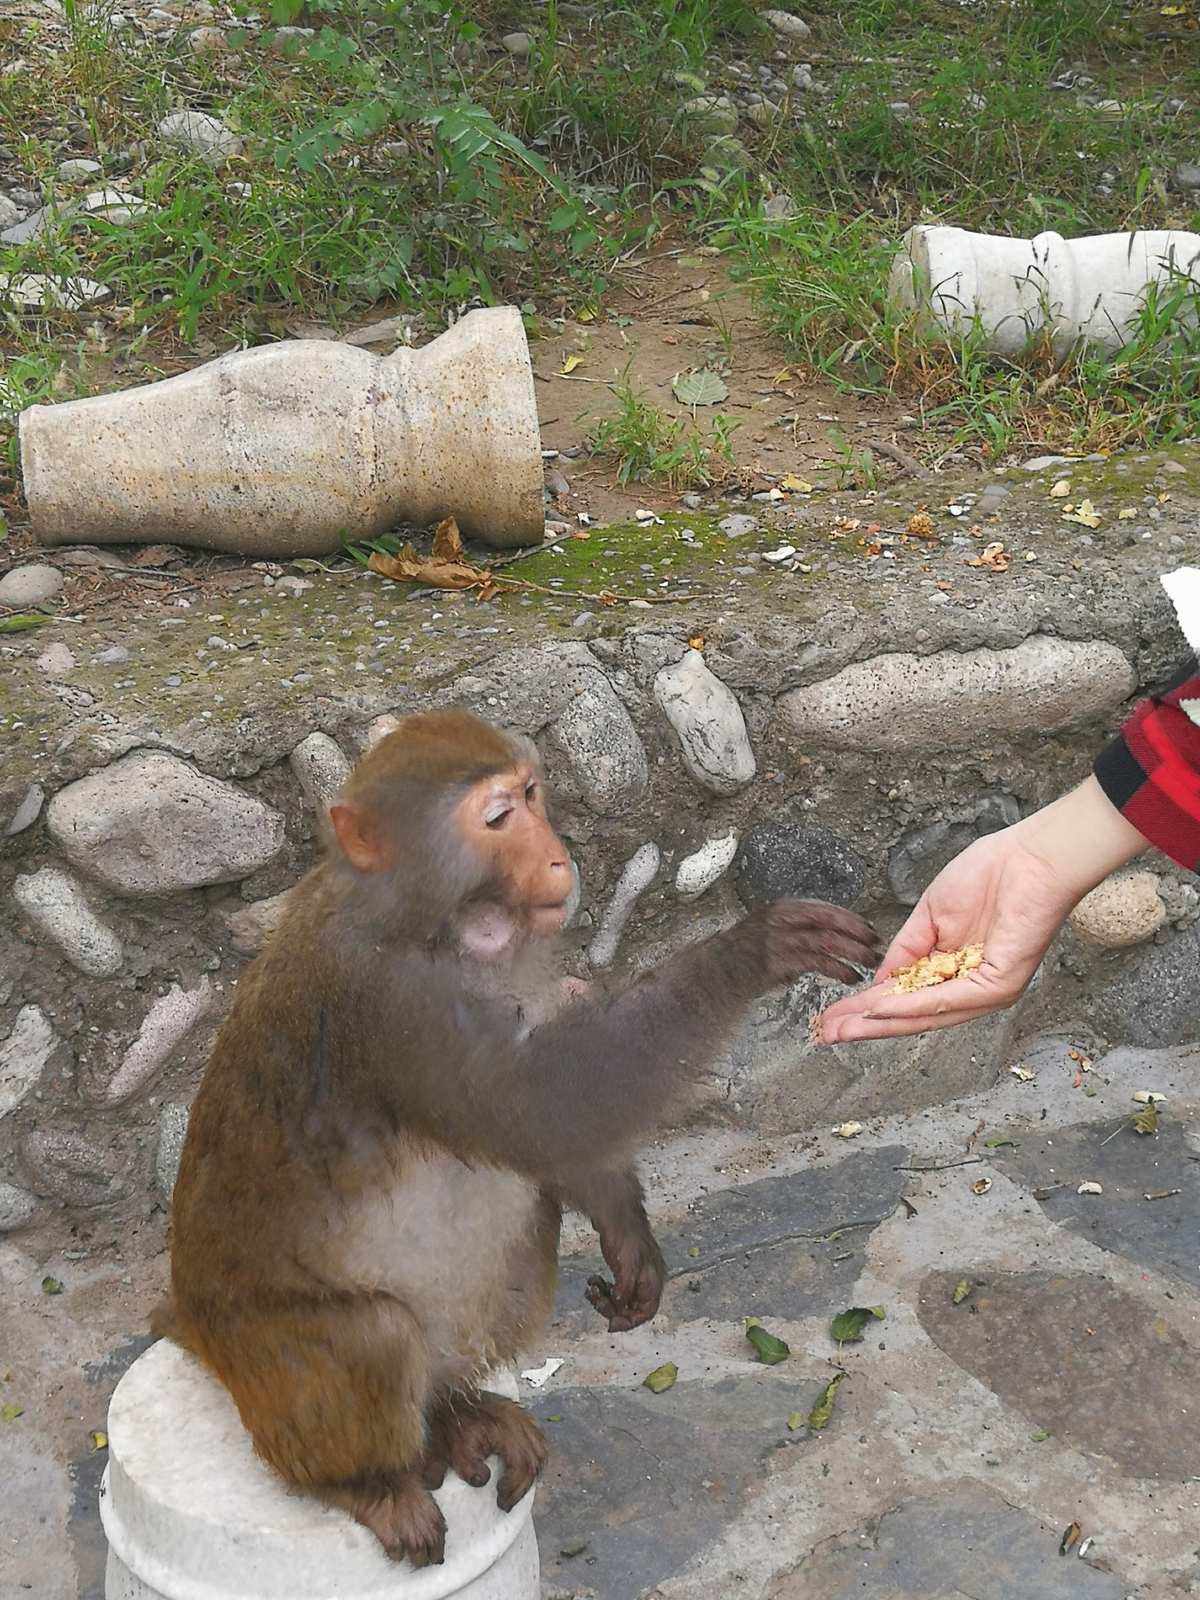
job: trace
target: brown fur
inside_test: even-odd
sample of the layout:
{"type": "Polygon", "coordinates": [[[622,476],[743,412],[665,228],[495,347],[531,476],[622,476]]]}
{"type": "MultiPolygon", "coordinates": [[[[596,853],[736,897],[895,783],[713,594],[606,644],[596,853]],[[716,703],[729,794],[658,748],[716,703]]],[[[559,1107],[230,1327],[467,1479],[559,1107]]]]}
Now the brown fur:
{"type": "Polygon", "coordinates": [[[517,1406],[478,1392],[482,1376],[538,1339],[552,1306],[561,1205],[577,1206],[593,1219],[615,1283],[594,1280],[589,1297],[615,1330],[645,1321],[657,1307],[664,1274],[630,1158],[729,1036],[755,995],[810,966],[846,976],[845,959],[869,959],[871,932],[848,912],[791,902],[751,915],[739,928],[686,952],[623,994],[562,1000],[534,926],[570,880],[566,855],[545,818],[533,748],[458,712],[409,719],[361,763],[332,813],[336,847],[292,892],[283,925],[243,976],[193,1109],[173,1203],[172,1306],[158,1326],[196,1353],[227,1386],[259,1453],[288,1480],[347,1510],[377,1534],[390,1555],[440,1561],[445,1530],[428,1491],[451,1463],[470,1482],[486,1482],[488,1453],[504,1457],[500,1502],[509,1507],[528,1489],[545,1453],[538,1432],[517,1406]]]}

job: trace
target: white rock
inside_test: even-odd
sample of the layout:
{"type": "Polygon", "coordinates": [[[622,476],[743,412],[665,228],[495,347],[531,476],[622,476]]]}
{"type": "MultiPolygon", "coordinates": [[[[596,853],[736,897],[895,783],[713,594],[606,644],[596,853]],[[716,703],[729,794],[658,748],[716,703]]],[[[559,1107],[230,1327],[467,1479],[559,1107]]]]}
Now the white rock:
{"type": "Polygon", "coordinates": [[[243,149],[243,141],[214,116],[194,110],[185,110],[172,113],[162,119],[158,125],[157,131],[160,138],[169,143],[179,146],[217,166],[222,165],[231,158],[240,155],[243,149]]]}
{"type": "Polygon", "coordinates": [[[11,1231],[24,1226],[32,1217],[37,1207],[37,1199],[26,1190],[12,1184],[0,1182],[0,1233],[11,1231]]]}
{"type": "Polygon", "coordinates": [[[282,919],[287,903],[289,891],[283,891],[277,895],[254,902],[224,915],[235,949],[246,955],[255,954],[275,931],[282,919]]]}
{"type": "Polygon", "coordinates": [[[682,660],[659,671],[654,682],[654,693],[679,738],[686,767],[700,784],[720,795],[733,795],[755,777],[757,767],[740,706],[732,692],[711,672],[699,651],[687,650],[682,660]]]}
{"type": "Polygon", "coordinates": [[[119,937],[92,911],[81,888],[69,874],[55,867],[45,867],[35,873],[17,877],[13,885],[14,898],[24,913],[40,932],[57,944],[70,963],[89,977],[112,977],[123,964],[123,949],[119,937]]]}
{"type": "Polygon", "coordinates": [[[66,676],[76,668],[77,662],[71,650],[65,643],[56,642],[49,645],[37,658],[35,664],[38,669],[46,675],[52,677],[66,676]]]}
{"type": "Polygon", "coordinates": [[[138,751],[59,790],[47,808],[47,829],[73,865],[119,892],[130,894],[165,894],[245,877],[267,865],[278,853],[284,839],[284,819],[278,812],[231,784],[206,776],[175,756],[158,751],[138,751]]]}
{"type": "Polygon", "coordinates": [[[125,1053],[119,1066],[104,1092],[105,1104],[118,1104],[145,1089],[166,1063],[168,1057],[212,1008],[215,1000],[215,991],[209,979],[204,976],[195,990],[185,991],[176,985],[154,1001],[146,1014],[138,1034],[125,1053]]]}
{"type": "Polygon", "coordinates": [[[18,1012],[12,1032],[0,1046],[0,1119],[4,1118],[19,1106],[36,1085],[58,1040],[49,1021],[36,1005],[26,1005],[18,1012]]]}
{"type": "Polygon", "coordinates": [[[273,31],[270,40],[270,48],[273,54],[284,56],[290,55],[293,46],[298,50],[305,40],[315,37],[315,31],[312,27],[294,26],[281,26],[273,31]]]}
{"type": "Polygon", "coordinates": [[[276,593],[296,596],[314,587],[313,581],[294,575],[288,575],[277,580],[274,586],[276,593]]]}
{"type": "Polygon", "coordinates": [[[1159,894],[1158,876],[1149,870],[1113,875],[1096,887],[1077,905],[1070,918],[1071,927],[1082,939],[1105,948],[1119,949],[1139,944],[1152,937],[1167,920],[1166,908],[1159,894]]]}
{"type": "Polygon", "coordinates": [[[86,158],[70,158],[60,162],[57,168],[57,175],[60,180],[66,182],[82,181],[101,172],[101,164],[97,161],[86,158]]]}
{"type": "Polygon", "coordinates": [[[777,33],[783,36],[795,39],[807,38],[812,30],[801,18],[785,11],[772,9],[761,12],[762,19],[777,33]]]}
{"type": "Polygon", "coordinates": [[[0,192],[0,230],[5,230],[14,226],[22,219],[23,211],[8,196],[0,192]]]}
{"type": "Polygon", "coordinates": [[[229,53],[230,46],[222,29],[210,26],[194,28],[188,37],[189,48],[193,53],[201,55],[217,55],[229,53]]]}
{"type": "Polygon", "coordinates": [[[653,880],[659,869],[661,855],[658,846],[650,842],[641,847],[625,865],[601,921],[600,929],[588,949],[588,959],[593,967],[602,968],[609,966],[615,957],[622,933],[638,899],[653,880]]]}
{"type": "Polygon", "coordinates": [[[0,606],[16,608],[42,604],[54,598],[62,589],[64,581],[62,573],[55,567],[39,563],[32,563],[15,568],[0,579],[0,606]]]}
{"type": "Polygon", "coordinates": [[[1128,660],[1116,647],[1103,641],[1077,642],[1036,635],[1012,649],[980,649],[963,653],[944,651],[928,656],[890,654],[853,664],[826,681],[785,693],[778,703],[784,722],[801,739],[835,750],[904,751],[975,747],[993,737],[1020,738],[1065,727],[1107,714],[1133,693],[1137,681],[1128,660]]]}
{"type": "Polygon", "coordinates": [[[738,834],[729,834],[709,840],[699,849],[682,860],[677,867],[675,882],[676,892],[685,899],[696,898],[715,883],[727,870],[735,858],[738,847],[738,834]]]}
{"type": "Polygon", "coordinates": [[[323,813],[338,794],[350,776],[351,764],[334,740],[324,733],[314,731],[293,749],[289,758],[290,764],[309,802],[318,812],[323,813]]]}
{"type": "Polygon", "coordinates": [[[22,832],[34,822],[40,814],[45,798],[45,792],[41,784],[30,784],[5,829],[5,836],[10,837],[22,832]]]}
{"type": "Polygon", "coordinates": [[[630,715],[606,678],[599,672],[592,674],[586,686],[545,731],[546,746],[558,753],[570,768],[574,786],[585,804],[600,815],[618,814],[636,804],[646,789],[649,773],[645,750],[630,715]]]}
{"type": "Polygon", "coordinates": [[[75,311],[111,298],[112,290],[107,286],[83,277],[63,279],[40,274],[30,274],[0,279],[0,303],[7,301],[26,309],[48,308],[75,311]]]}
{"type": "Polygon", "coordinates": [[[106,187],[86,194],[78,203],[78,209],[82,212],[116,222],[126,221],[135,216],[143,214],[153,209],[142,197],[128,190],[112,187],[106,187]]]}
{"type": "Polygon", "coordinates": [[[501,40],[502,47],[511,55],[519,59],[527,58],[530,54],[532,49],[532,37],[527,33],[518,31],[507,34],[501,40]]]}
{"type": "Polygon", "coordinates": [[[188,1104],[179,1102],[165,1102],[161,1108],[159,1122],[159,1142],[156,1155],[155,1170],[156,1182],[160,1193],[165,1200],[170,1200],[177,1178],[188,1126],[190,1108],[188,1104]]]}
{"type": "Polygon", "coordinates": [[[402,720],[390,713],[385,713],[373,719],[365,731],[365,751],[370,751],[386,737],[400,728],[402,720]]]}

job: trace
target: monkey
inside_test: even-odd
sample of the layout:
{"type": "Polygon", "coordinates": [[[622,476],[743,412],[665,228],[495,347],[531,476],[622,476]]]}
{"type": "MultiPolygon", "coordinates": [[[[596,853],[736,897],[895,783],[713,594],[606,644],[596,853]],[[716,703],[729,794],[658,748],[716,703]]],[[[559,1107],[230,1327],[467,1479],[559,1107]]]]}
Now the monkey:
{"type": "Polygon", "coordinates": [[[410,715],[359,762],[328,812],[328,850],[291,892],[278,930],[240,978],[192,1108],[172,1205],[170,1295],[152,1325],[198,1357],[229,1391],[258,1454],[289,1483],[346,1512],[374,1534],[389,1557],[420,1567],[445,1560],[445,1525],[433,1493],[451,1467],[471,1486],[489,1483],[489,1456],[499,1457],[498,1505],[507,1512],[531,1489],[547,1454],[541,1430],[519,1405],[482,1387],[484,1376],[536,1341],[551,1317],[562,1210],[573,1207],[592,1221],[612,1280],[593,1276],[585,1293],[613,1333],[635,1328],[656,1314],[666,1274],[634,1162],[637,1149],[669,1119],[759,996],[811,969],[850,983],[878,954],[874,932],[851,911],[817,902],[777,900],[621,988],[560,995],[553,955],[573,884],[571,861],[549,819],[537,747],[460,709],[410,715]]]}

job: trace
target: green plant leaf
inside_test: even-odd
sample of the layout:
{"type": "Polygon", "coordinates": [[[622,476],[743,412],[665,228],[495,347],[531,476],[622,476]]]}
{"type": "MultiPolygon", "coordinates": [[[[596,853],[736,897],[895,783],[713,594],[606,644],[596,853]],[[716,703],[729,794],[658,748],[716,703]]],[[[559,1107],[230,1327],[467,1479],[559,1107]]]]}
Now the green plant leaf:
{"type": "Polygon", "coordinates": [[[838,1371],[825,1387],[808,1416],[808,1426],[815,1431],[819,1431],[825,1427],[832,1417],[837,1389],[847,1374],[838,1371]]]}
{"type": "Polygon", "coordinates": [[[674,1385],[678,1376],[678,1369],[675,1363],[668,1362],[652,1371],[643,1381],[643,1385],[656,1394],[663,1392],[674,1385]]]}
{"type": "Polygon", "coordinates": [[[747,1318],[745,1328],[746,1336],[762,1362],[771,1365],[780,1363],[790,1355],[790,1347],[781,1339],[767,1331],[756,1318],[747,1318]]]}
{"type": "Polygon", "coordinates": [[[41,1285],[43,1293],[49,1296],[54,1296],[61,1295],[64,1291],[64,1287],[61,1281],[52,1276],[47,1276],[43,1278],[41,1285]]]}
{"type": "Polygon", "coordinates": [[[875,1307],[851,1307],[834,1317],[831,1324],[831,1336],[837,1343],[858,1342],[863,1338],[863,1330],[872,1319],[884,1320],[887,1312],[883,1306],[875,1307]]]}
{"type": "Polygon", "coordinates": [[[0,618],[0,634],[8,634],[26,631],[42,626],[50,620],[47,616],[35,613],[20,613],[0,618]]]}
{"type": "Polygon", "coordinates": [[[718,374],[710,369],[701,369],[693,372],[677,374],[672,382],[672,391],[679,402],[688,406],[713,405],[725,400],[729,393],[728,386],[718,374]]]}

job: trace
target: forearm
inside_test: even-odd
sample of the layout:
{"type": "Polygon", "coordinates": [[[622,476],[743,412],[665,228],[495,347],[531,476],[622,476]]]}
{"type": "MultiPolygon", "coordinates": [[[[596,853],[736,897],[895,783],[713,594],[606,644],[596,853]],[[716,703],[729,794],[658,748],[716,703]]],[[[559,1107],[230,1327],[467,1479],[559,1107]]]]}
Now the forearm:
{"type": "Polygon", "coordinates": [[[1026,848],[1052,868],[1063,884],[1065,894],[1077,901],[1113,872],[1150,848],[1149,842],[1110,801],[1094,775],[1077,788],[1016,825],[1026,848]]]}

